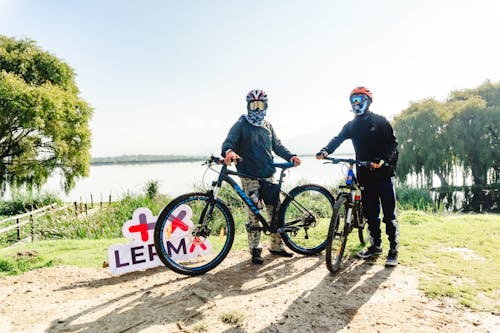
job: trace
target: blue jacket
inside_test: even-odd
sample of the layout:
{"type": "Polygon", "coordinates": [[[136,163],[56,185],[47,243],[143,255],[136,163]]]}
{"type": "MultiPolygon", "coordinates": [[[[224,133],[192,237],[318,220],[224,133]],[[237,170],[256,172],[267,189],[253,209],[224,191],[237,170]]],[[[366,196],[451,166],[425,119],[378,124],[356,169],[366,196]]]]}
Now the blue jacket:
{"type": "Polygon", "coordinates": [[[268,121],[264,120],[262,127],[255,126],[249,123],[243,114],[231,128],[225,140],[222,145],[222,157],[229,148],[243,158],[242,162],[238,162],[236,167],[238,171],[255,177],[264,178],[273,176],[276,170],[273,166],[273,152],[287,161],[289,161],[294,155],[281,142],[275,133],[272,126],[268,121]]]}

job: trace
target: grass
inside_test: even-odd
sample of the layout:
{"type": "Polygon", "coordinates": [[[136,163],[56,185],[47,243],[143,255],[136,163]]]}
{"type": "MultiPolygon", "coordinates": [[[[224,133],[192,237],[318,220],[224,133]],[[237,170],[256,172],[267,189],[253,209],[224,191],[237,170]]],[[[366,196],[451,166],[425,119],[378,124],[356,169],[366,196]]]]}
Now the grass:
{"type": "Polygon", "coordinates": [[[104,261],[107,261],[107,250],[109,246],[116,244],[123,244],[129,241],[123,238],[117,239],[89,240],[59,240],[41,241],[0,249],[0,276],[13,275],[19,274],[29,270],[57,265],[74,265],[80,267],[102,267],[104,261]]]}
{"type": "Polygon", "coordinates": [[[239,324],[244,320],[244,316],[241,312],[235,311],[229,311],[231,312],[227,312],[220,315],[220,318],[223,323],[231,325],[235,325],[239,324]]]}
{"type": "Polygon", "coordinates": [[[208,332],[209,326],[208,324],[204,322],[200,322],[193,326],[193,331],[198,332],[208,332]]]}
{"type": "MultiPolygon", "coordinates": [[[[464,214],[442,215],[410,210],[401,212],[398,218],[400,226],[400,238],[401,242],[399,259],[399,263],[412,268],[421,273],[419,277],[421,290],[429,297],[441,299],[447,297],[453,298],[460,304],[473,310],[500,311],[500,242],[500,214],[464,214]]],[[[348,253],[352,256],[362,248],[357,237],[357,229],[350,234],[348,241],[348,253]]],[[[383,266],[386,255],[378,257],[376,263],[383,266]]],[[[383,247],[388,250],[388,243],[383,230],[383,247]]]]}
{"type": "MultiPolygon", "coordinates": [[[[451,297],[460,304],[471,309],[498,312],[500,308],[500,235],[500,214],[463,214],[443,215],[410,210],[401,212],[398,218],[400,225],[401,243],[399,260],[400,264],[411,267],[420,273],[420,287],[428,297],[437,298],[451,297]]],[[[27,270],[56,265],[71,265],[100,268],[107,259],[107,248],[111,245],[129,242],[121,237],[112,239],[58,240],[39,241],[19,246],[0,249],[0,276],[19,274],[27,270]],[[36,256],[28,256],[28,252],[37,252],[36,256]]],[[[247,249],[247,234],[241,227],[237,230],[233,250],[247,249]]],[[[348,245],[352,255],[361,248],[357,238],[357,232],[350,234],[348,245]]],[[[245,216],[241,213],[236,219],[244,225],[245,216]]],[[[382,255],[376,263],[383,265],[385,259],[382,255]]],[[[383,245],[387,250],[387,241],[384,235],[383,245]]],[[[270,242],[265,235],[262,242],[270,242]]]]}
{"type": "MultiPolygon", "coordinates": [[[[35,218],[35,224],[34,229],[35,239],[41,240],[62,239],[103,239],[118,238],[122,236],[122,227],[123,223],[130,219],[135,209],[142,207],[148,207],[155,216],[170,199],[164,196],[154,195],[154,190],[151,190],[150,197],[146,195],[127,195],[118,202],[114,202],[109,205],[105,204],[102,210],[96,213],[87,215],[81,214],[76,218],[72,207],[68,210],[56,212],[48,212],[48,214],[42,214],[35,218]]],[[[8,245],[17,241],[16,236],[16,229],[0,235],[0,246],[8,245]]],[[[21,239],[31,235],[31,224],[29,223],[21,227],[21,239]]],[[[15,224],[15,220],[8,224],[2,225],[2,227],[7,227],[15,224]]],[[[96,204],[95,209],[99,209],[96,204]]]]}
{"type": "Polygon", "coordinates": [[[472,309],[498,311],[500,307],[500,242],[500,215],[454,215],[446,217],[415,212],[404,212],[401,216],[402,251],[400,260],[402,264],[414,267],[422,273],[421,286],[427,296],[434,297],[451,297],[455,299],[461,304],[472,309]]]}

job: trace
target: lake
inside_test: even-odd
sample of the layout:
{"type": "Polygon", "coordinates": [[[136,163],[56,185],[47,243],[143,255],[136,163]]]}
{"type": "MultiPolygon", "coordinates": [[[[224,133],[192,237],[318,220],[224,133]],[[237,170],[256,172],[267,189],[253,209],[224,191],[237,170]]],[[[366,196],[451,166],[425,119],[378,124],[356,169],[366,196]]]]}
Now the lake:
{"type": "MultiPolygon", "coordinates": [[[[134,164],[94,165],[90,167],[89,177],[80,179],[73,190],[66,195],[62,193],[58,195],[65,201],[77,201],[90,202],[91,193],[95,203],[102,199],[106,201],[111,193],[113,201],[117,200],[127,193],[143,193],[145,185],[148,180],[158,180],[160,193],[176,196],[186,192],[192,191],[201,184],[209,185],[218,175],[213,171],[209,170],[200,162],[177,162],[134,164]]],[[[287,187],[302,181],[328,186],[336,184],[343,178],[347,168],[340,165],[325,164],[311,156],[302,158],[302,163],[299,167],[289,169],[285,178],[285,183],[287,187]]],[[[50,178],[48,182],[42,189],[60,193],[59,178],[55,176],[50,178]]],[[[283,162],[280,158],[276,162],[283,162]]]]}

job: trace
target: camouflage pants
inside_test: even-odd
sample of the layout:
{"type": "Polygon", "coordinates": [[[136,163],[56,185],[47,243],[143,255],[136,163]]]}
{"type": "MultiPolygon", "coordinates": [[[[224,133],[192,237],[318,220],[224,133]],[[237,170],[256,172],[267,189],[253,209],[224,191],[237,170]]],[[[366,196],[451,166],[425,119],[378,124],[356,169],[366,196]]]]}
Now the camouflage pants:
{"type": "MultiPolygon", "coordinates": [[[[242,185],[243,191],[248,195],[253,192],[258,192],[260,185],[258,180],[251,179],[243,177],[240,177],[242,185]]],[[[248,242],[250,251],[254,248],[262,248],[260,241],[261,239],[261,230],[249,230],[247,227],[248,233],[248,242]]],[[[280,234],[276,233],[272,233],[270,236],[271,243],[270,245],[270,249],[275,250],[280,250],[284,249],[284,245],[281,238],[280,234]]],[[[247,226],[254,227],[261,227],[261,223],[252,211],[247,207],[247,226]]],[[[273,209],[273,205],[266,205],[265,206],[267,214],[269,217],[268,221],[272,221],[271,220],[273,209]]],[[[273,181],[273,177],[265,179],[268,181],[273,181]]],[[[276,213],[279,209],[279,203],[276,209],[276,213]]]]}

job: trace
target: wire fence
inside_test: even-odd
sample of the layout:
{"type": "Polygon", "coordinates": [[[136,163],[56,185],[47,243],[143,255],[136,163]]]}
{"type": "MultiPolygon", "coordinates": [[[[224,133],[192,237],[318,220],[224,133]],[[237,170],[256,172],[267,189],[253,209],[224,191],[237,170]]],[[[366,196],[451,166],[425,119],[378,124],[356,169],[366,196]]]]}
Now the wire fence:
{"type": "Polygon", "coordinates": [[[111,206],[111,195],[108,196],[108,202],[102,202],[102,195],[100,201],[95,203],[92,194],[90,202],[77,201],[70,203],[65,203],[61,205],[53,204],[36,209],[31,208],[28,212],[8,217],[0,221],[0,246],[8,245],[21,242],[34,242],[39,237],[44,237],[43,233],[50,232],[43,226],[49,221],[54,222],[77,218],[83,218],[111,206]]]}

